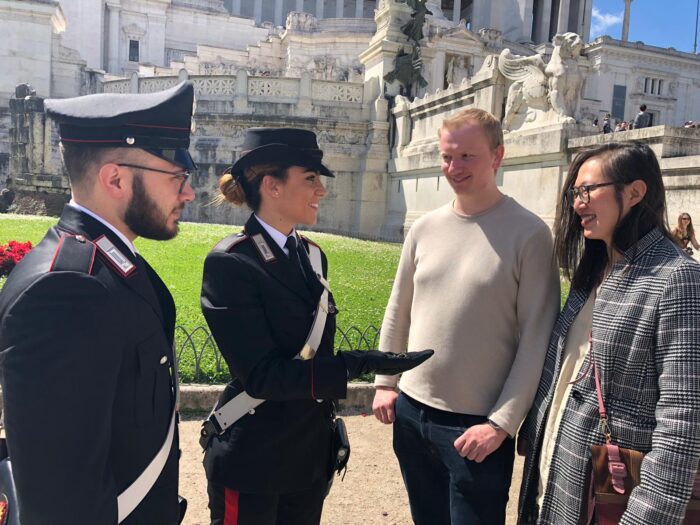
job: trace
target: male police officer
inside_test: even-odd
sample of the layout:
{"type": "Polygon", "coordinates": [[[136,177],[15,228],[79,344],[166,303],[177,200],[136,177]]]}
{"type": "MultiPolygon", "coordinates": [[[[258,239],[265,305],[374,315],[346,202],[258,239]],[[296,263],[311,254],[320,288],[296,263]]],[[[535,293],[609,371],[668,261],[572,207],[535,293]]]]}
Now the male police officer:
{"type": "Polygon", "coordinates": [[[176,236],[181,209],[195,197],[186,177],[195,166],[188,152],[193,100],[192,83],[183,83],[167,91],[148,95],[103,94],[44,102],[47,114],[59,123],[63,162],[71,184],[72,196],[59,221],[13,271],[0,294],[0,364],[8,448],[14,472],[22,524],[178,524],[178,441],[176,429],[174,357],[172,351],[176,307],[167,288],[132,244],[137,236],[161,240],[176,236]]]}

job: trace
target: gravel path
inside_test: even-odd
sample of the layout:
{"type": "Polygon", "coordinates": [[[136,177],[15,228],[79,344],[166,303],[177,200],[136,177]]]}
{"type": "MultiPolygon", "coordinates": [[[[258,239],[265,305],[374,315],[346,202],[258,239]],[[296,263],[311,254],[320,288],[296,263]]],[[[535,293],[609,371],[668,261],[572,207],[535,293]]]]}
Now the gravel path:
{"type": "MultiPolygon", "coordinates": [[[[391,426],[380,424],[372,415],[343,415],[348,428],[352,449],[351,457],[344,481],[337,478],[324,506],[322,525],[408,525],[412,523],[406,495],[398,466],[391,445],[391,426]]],[[[202,453],[198,443],[200,422],[198,417],[184,417],[180,426],[182,457],[180,463],[180,493],[188,499],[187,525],[209,525],[206,492],[206,481],[201,463],[202,453]]],[[[508,514],[507,525],[515,525],[515,508],[517,504],[517,494],[522,471],[522,462],[519,458],[516,462],[508,514]]]]}

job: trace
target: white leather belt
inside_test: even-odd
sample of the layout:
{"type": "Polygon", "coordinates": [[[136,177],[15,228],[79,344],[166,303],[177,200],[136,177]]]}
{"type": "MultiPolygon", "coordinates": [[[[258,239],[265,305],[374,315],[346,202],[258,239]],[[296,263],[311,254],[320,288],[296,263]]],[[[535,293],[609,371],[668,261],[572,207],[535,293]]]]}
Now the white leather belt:
{"type": "MultiPolygon", "coordinates": [[[[214,434],[221,434],[233,424],[247,414],[254,414],[256,408],[263,403],[265,399],[255,399],[244,391],[238,394],[219,408],[212,411],[209,417],[204,423],[201,433],[200,444],[205,449],[210,437],[214,434]]],[[[295,359],[308,360],[313,358],[318,350],[325,327],[329,306],[329,285],[322,273],[322,261],[320,248],[309,242],[309,256],[312,267],[324,289],[320,297],[318,306],[316,310],[314,320],[302,350],[298,353],[295,359]]]]}

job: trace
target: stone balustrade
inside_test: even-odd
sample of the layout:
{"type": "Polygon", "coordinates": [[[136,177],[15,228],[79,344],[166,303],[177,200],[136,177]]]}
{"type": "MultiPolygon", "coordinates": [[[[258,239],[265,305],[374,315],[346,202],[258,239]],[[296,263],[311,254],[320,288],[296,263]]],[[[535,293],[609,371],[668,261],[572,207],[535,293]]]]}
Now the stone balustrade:
{"type": "MultiPolygon", "coordinates": [[[[177,84],[185,78],[193,80],[197,101],[218,100],[235,100],[235,105],[228,106],[230,112],[257,113],[261,112],[260,103],[296,105],[302,103],[310,104],[311,114],[314,106],[339,106],[357,110],[366,109],[364,84],[342,81],[313,80],[308,77],[289,78],[253,76],[247,77],[244,72],[237,75],[191,75],[147,77],[104,81],[102,85],[104,93],[150,93],[167,89],[177,84]]],[[[221,106],[216,106],[220,112],[221,106]]]]}

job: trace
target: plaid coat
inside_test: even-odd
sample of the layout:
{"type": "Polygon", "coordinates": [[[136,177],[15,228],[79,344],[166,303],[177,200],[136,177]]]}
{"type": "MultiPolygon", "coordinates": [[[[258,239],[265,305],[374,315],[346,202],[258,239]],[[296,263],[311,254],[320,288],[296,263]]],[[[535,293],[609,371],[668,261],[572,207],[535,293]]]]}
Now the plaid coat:
{"type": "MultiPolygon", "coordinates": [[[[641,483],[632,493],[621,525],[644,524],[670,525],[681,524],[691,492],[700,455],[700,266],[657,230],[652,230],[637,243],[636,254],[629,250],[606,278],[598,291],[592,321],[592,346],[599,369],[613,440],[618,445],[647,453],[641,468],[641,483]]],[[[521,435],[529,442],[519,505],[519,524],[579,524],[586,482],[590,472],[590,445],[605,442],[599,427],[599,417],[593,373],[573,387],[565,404],[541,511],[537,509],[538,469],[543,435],[568,330],[587,298],[586,292],[573,290],[553,329],[542,375],[534,403],[521,429],[521,435]]],[[[587,367],[589,356],[581,369],[587,367]]]]}

